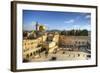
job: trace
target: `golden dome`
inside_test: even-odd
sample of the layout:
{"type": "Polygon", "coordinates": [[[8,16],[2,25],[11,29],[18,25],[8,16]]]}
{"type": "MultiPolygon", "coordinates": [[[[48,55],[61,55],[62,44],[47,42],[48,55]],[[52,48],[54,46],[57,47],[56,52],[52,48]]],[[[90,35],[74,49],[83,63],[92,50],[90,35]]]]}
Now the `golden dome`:
{"type": "Polygon", "coordinates": [[[43,31],[47,29],[46,28],[44,25],[39,25],[39,31],[43,31]]]}

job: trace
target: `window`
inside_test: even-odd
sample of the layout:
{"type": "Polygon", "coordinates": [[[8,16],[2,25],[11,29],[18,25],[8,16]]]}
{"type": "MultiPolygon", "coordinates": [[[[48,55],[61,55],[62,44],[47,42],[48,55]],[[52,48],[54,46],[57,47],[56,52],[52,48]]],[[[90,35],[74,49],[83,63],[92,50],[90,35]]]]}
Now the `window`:
{"type": "Polygon", "coordinates": [[[30,53],[30,56],[32,56],[32,53],[30,53]]]}
{"type": "Polygon", "coordinates": [[[26,44],[27,43],[23,44],[26,45],[26,44]]]}
{"type": "Polygon", "coordinates": [[[79,41],[78,43],[80,44],[82,42],[79,41]]]}
{"type": "Polygon", "coordinates": [[[28,55],[27,53],[26,58],[29,58],[29,54],[28,55]]]}
{"type": "Polygon", "coordinates": [[[80,55],[81,54],[78,54],[78,58],[80,55]]]}

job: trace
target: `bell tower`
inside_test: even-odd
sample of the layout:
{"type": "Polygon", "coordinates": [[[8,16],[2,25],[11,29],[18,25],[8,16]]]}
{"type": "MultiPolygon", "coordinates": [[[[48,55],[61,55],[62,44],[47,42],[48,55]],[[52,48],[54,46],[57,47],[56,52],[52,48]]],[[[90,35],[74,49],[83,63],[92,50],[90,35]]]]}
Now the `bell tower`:
{"type": "Polygon", "coordinates": [[[37,21],[36,24],[36,31],[39,31],[39,25],[37,21]]]}

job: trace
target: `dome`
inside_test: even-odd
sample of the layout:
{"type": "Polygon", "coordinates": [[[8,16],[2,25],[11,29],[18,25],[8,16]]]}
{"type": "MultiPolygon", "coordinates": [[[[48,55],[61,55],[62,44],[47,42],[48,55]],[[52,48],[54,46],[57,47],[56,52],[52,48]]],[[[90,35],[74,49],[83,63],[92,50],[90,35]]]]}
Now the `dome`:
{"type": "Polygon", "coordinates": [[[44,25],[40,25],[39,27],[39,31],[43,31],[47,29],[46,28],[44,25]]]}

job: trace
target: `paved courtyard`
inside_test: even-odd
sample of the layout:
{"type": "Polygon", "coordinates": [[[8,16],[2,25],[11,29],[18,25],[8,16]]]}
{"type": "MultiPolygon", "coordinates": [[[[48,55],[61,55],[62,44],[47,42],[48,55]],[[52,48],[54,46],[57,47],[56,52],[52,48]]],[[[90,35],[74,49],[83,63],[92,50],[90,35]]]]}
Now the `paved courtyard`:
{"type": "Polygon", "coordinates": [[[71,51],[59,50],[59,51],[52,53],[48,53],[48,55],[45,54],[45,52],[40,53],[40,55],[36,55],[34,58],[34,56],[30,57],[29,61],[32,62],[46,61],[53,61],[58,60],[56,61],[65,60],[87,60],[87,58],[88,60],[87,55],[90,55],[88,53],[79,51],[71,51]]]}

